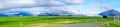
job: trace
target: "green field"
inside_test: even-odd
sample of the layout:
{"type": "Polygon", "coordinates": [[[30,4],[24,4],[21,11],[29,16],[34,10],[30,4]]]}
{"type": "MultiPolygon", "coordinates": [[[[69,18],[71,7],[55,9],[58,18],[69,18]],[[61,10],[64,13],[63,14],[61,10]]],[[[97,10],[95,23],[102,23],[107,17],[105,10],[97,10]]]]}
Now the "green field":
{"type": "Polygon", "coordinates": [[[120,22],[115,22],[114,21],[101,25],[101,27],[120,27],[120,22]]]}
{"type": "Polygon", "coordinates": [[[93,16],[95,17],[91,16],[93,17],[89,16],[22,16],[18,17],[0,17],[0,27],[21,27],[21,25],[26,26],[28,25],[35,24],[42,24],[46,23],[55,24],[61,24],[59,25],[66,24],[77,24],[84,23],[97,22],[101,22],[112,21],[113,19],[113,17],[109,17],[109,19],[105,20],[102,19],[102,17],[93,16]],[[23,24],[21,24],[21,23],[22,23],[23,24]]]}

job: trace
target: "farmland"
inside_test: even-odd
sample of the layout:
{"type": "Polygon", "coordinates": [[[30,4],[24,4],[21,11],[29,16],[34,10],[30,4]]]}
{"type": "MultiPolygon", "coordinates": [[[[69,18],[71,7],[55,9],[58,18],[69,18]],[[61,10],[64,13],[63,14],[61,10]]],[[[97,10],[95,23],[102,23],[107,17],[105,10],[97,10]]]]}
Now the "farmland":
{"type": "Polygon", "coordinates": [[[20,26],[25,27],[32,24],[46,24],[44,23],[52,24],[52,26],[57,25],[70,24],[79,24],[84,23],[97,22],[101,22],[112,21],[113,19],[113,17],[109,17],[109,18],[105,20],[106,19],[102,19],[102,17],[94,16],[18,16],[20,17],[16,16],[17,17],[13,16],[15,17],[10,16],[12,17],[0,17],[0,27],[22,27],[20,26]]]}
{"type": "Polygon", "coordinates": [[[120,27],[120,22],[115,22],[114,21],[101,25],[101,27],[120,27]]]}

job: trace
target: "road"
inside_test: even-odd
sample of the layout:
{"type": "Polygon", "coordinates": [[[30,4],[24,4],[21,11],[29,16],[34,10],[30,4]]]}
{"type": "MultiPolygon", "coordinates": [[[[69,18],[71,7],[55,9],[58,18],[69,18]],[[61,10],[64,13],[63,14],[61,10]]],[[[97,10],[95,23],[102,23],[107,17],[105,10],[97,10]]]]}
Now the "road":
{"type": "Polygon", "coordinates": [[[54,26],[50,26],[53,27],[98,27],[102,24],[104,23],[101,22],[96,22],[92,23],[88,23],[80,24],[74,24],[66,25],[54,26]]]}

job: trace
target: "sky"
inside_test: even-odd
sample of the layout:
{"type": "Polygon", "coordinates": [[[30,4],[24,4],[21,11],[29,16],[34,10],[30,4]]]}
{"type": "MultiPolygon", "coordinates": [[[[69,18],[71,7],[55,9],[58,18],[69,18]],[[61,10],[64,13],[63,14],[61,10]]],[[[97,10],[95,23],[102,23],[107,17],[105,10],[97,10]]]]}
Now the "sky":
{"type": "Polygon", "coordinates": [[[120,7],[119,9],[120,5],[120,0],[0,0],[0,13],[9,15],[14,14],[18,14],[20,12],[24,12],[29,13],[35,16],[38,15],[46,13],[50,13],[54,14],[65,15],[69,14],[76,15],[85,15],[92,16],[97,15],[102,12],[113,9],[119,11],[120,13],[120,7]],[[66,11],[66,14],[62,14],[65,13],[60,11],[62,11],[66,11]]]}

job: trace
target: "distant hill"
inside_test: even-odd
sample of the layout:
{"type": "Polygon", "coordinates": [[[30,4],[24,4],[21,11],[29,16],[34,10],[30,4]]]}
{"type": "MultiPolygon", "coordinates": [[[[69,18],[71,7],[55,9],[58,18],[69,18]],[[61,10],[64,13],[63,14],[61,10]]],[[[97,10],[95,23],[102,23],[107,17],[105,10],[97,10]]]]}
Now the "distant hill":
{"type": "Polygon", "coordinates": [[[0,16],[8,16],[8,15],[1,13],[0,12],[0,16]]]}

